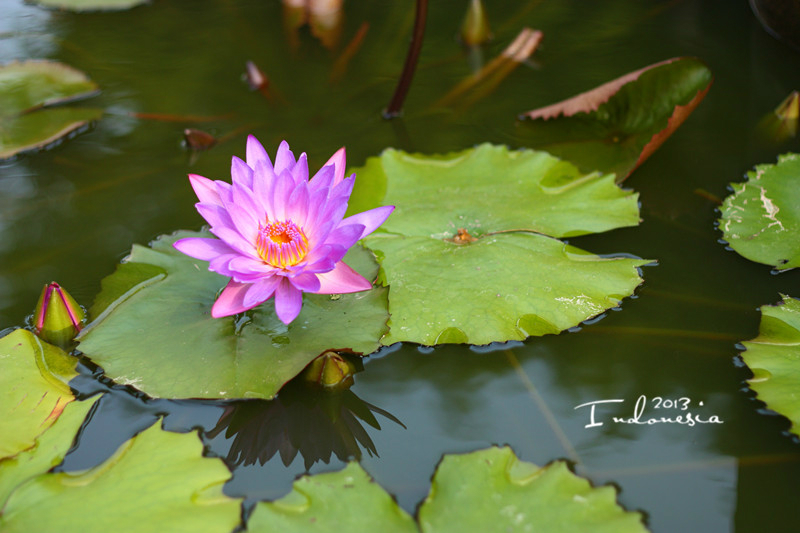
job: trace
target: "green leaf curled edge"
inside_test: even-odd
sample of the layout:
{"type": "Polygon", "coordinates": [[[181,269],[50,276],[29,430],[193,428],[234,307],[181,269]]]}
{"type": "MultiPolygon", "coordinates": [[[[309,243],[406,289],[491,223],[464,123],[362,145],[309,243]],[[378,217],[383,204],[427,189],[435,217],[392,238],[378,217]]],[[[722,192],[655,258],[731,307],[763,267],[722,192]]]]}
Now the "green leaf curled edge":
{"type": "Polygon", "coordinates": [[[731,184],[734,192],[723,201],[719,223],[725,240],[739,254],[750,260],[774,266],[783,271],[800,266],[800,154],[789,153],[779,157],[776,165],[767,164],[757,166],[755,171],[748,172],[748,182],[731,184]]]}
{"type": "Polygon", "coordinates": [[[48,429],[59,417],[67,404],[73,401],[74,397],[67,383],[73,377],[77,375],[75,368],[78,361],[59,348],[44,342],[28,330],[18,329],[0,339],[0,388],[3,392],[0,397],[0,459],[8,458],[33,447],[38,437],[48,429]]]}
{"type": "Polygon", "coordinates": [[[748,381],[749,385],[757,394],[757,398],[765,403],[768,408],[790,419],[790,431],[800,437],[800,378],[800,300],[783,294],[783,301],[773,306],[761,306],[762,317],[758,337],[742,343],[746,349],[740,356],[754,374],[748,381]]]}

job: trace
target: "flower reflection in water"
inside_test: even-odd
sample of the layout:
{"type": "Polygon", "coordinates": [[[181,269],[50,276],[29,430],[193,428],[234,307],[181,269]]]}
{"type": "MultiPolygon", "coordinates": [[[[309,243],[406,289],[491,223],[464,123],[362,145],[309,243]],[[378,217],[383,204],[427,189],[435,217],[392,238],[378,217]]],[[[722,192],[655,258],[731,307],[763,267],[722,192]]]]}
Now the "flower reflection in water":
{"type": "MultiPolygon", "coordinates": [[[[216,426],[206,434],[208,438],[214,438],[223,433],[226,439],[233,439],[226,460],[232,468],[239,465],[264,464],[277,454],[285,466],[291,465],[298,453],[303,457],[306,470],[320,460],[328,464],[333,454],[342,461],[361,458],[362,448],[371,456],[378,456],[377,450],[364,425],[380,430],[377,414],[405,428],[404,424],[390,413],[361,399],[349,389],[337,390],[319,386],[300,376],[286,384],[274,400],[242,400],[228,403],[216,426]]],[[[355,367],[363,368],[359,359],[352,357],[355,367]]]]}

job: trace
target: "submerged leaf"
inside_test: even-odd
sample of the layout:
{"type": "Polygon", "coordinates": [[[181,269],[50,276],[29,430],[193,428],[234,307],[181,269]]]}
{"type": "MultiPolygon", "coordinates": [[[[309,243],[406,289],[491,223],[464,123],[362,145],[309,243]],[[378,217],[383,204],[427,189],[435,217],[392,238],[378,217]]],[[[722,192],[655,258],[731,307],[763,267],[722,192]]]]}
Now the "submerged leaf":
{"type": "MultiPolygon", "coordinates": [[[[180,398],[206,398],[273,397],[284,383],[299,373],[312,360],[327,350],[367,354],[379,348],[379,340],[386,330],[386,289],[380,288],[341,296],[306,294],[301,314],[288,327],[276,317],[272,300],[242,315],[213,319],[209,311],[218,293],[227,283],[227,278],[207,270],[207,263],[187,257],[173,248],[172,243],[183,237],[211,237],[209,233],[179,232],[154,241],[150,247],[134,246],[129,261],[103,282],[103,288],[91,313],[93,320],[78,337],[81,351],[104,369],[106,375],[117,382],[133,386],[152,396],[180,398]]],[[[370,279],[375,279],[377,268],[370,253],[355,246],[345,258],[346,263],[370,279]]]]}
{"type": "Polygon", "coordinates": [[[0,528],[4,533],[41,531],[78,532],[123,530],[130,532],[152,532],[156,531],[185,532],[204,531],[229,532],[240,523],[240,501],[224,496],[222,486],[231,474],[220,459],[203,457],[203,445],[196,433],[178,434],[164,431],[156,424],[130,440],[103,464],[84,472],[64,472],[43,474],[22,485],[12,493],[0,518],[0,528]]]}
{"type": "Polygon", "coordinates": [[[754,171],[748,172],[748,182],[732,185],[734,193],[726,198],[721,209],[720,227],[724,238],[735,251],[750,260],[771,265],[783,270],[800,266],[800,154],[787,154],[779,157],[777,165],[758,165],[754,171]]]}
{"type": "Polygon", "coordinates": [[[693,58],[675,58],[646,67],[564,101],[525,113],[520,134],[530,147],[547,150],[558,156],[575,162],[583,168],[617,173],[617,181],[622,181],[652,154],[685,120],[703,99],[712,82],[712,75],[704,62],[693,58]]]}
{"type": "Polygon", "coordinates": [[[365,245],[375,251],[382,268],[382,279],[389,287],[390,331],[381,342],[411,341],[423,344],[462,343],[483,344],[559,332],[614,307],[641,283],[637,268],[648,261],[628,258],[603,258],[567,245],[553,237],[575,236],[639,224],[637,195],[616,186],[612,175],[582,174],[572,165],[542,152],[520,151],[484,144],[472,150],[441,156],[420,156],[389,149],[358,171],[359,180],[376,192],[360,192],[356,183],[354,211],[384,203],[397,207],[380,231],[365,239],[365,245]]]}
{"type": "Polygon", "coordinates": [[[783,295],[783,302],[775,306],[763,306],[759,337],[742,343],[746,349],[741,355],[743,360],[753,372],[753,377],[748,381],[750,386],[757,394],[758,399],[762,401],[771,409],[787,417],[791,423],[789,430],[800,437],[800,368],[800,300],[783,295]]]}

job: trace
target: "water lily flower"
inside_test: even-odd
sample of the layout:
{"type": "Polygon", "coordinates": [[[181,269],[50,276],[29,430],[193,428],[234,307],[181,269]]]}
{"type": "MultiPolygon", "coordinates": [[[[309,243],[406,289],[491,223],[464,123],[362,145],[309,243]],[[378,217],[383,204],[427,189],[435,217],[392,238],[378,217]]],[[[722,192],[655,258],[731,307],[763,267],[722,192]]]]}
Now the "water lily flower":
{"type": "Polygon", "coordinates": [[[233,156],[231,169],[232,183],[213,181],[198,175],[188,176],[199,201],[195,207],[210,225],[210,230],[217,238],[188,238],[177,241],[173,246],[186,255],[209,262],[209,269],[231,279],[212,307],[211,315],[216,318],[232,315],[252,308],[274,297],[276,315],[287,325],[296,318],[302,308],[302,293],[337,294],[369,290],[373,285],[341,260],[349,248],[379,227],[393,211],[394,206],[382,206],[343,219],[355,180],[355,175],[345,178],[345,150],[341,148],[309,181],[306,153],[296,160],[285,140],[280,145],[273,164],[262,145],[252,136],[248,136],[245,161],[233,156]]]}
{"type": "Polygon", "coordinates": [[[47,342],[61,346],[67,346],[82,328],[85,312],[69,293],[55,282],[51,282],[43,288],[34,312],[34,331],[41,338],[47,342]]]}

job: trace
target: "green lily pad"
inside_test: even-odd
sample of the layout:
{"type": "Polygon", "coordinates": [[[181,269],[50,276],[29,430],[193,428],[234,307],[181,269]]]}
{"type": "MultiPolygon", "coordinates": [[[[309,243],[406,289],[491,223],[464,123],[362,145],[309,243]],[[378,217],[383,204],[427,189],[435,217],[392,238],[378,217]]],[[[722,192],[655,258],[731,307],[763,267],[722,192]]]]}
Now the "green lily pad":
{"type": "Polygon", "coordinates": [[[34,446],[38,437],[48,429],[59,417],[67,404],[75,399],[67,383],[73,377],[77,375],[75,368],[78,361],[58,348],[42,341],[28,330],[18,329],[0,339],[0,388],[3,392],[0,397],[0,460],[11,457],[34,446]]]}
{"type": "Polygon", "coordinates": [[[649,261],[621,257],[605,258],[588,253],[555,239],[639,224],[637,194],[618,188],[612,174],[583,174],[573,165],[542,152],[528,150],[510,151],[505,147],[485,144],[474,149],[443,156],[420,156],[389,149],[359,170],[351,209],[357,211],[382,204],[397,206],[380,230],[363,241],[380,258],[382,279],[389,287],[390,330],[381,341],[386,345],[403,340],[423,344],[462,343],[485,344],[563,331],[616,306],[642,282],[637,269],[649,261]]]}
{"type": "Polygon", "coordinates": [[[223,495],[222,486],[231,476],[221,459],[202,457],[203,445],[196,433],[180,434],[165,432],[156,424],[124,444],[112,457],[97,467],[81,472],[64,472],[43,474],[23,484],[12,493],[0,518],[0,529],[6,533],[42,531],[77,532],[103,532],[119,530],[122,526],[127,532],[209,532],[230,533],[240,522],[241,502],[223,495]]]}
{"type": "Polygon", "coordinates": [[[732,248],[747,259],[774,266],[782,270],[800,266],[800,154],[787,154],[779,157],[777,165],[758,165],[754,172],[748,172],[748,182],[732,184],[734,193],[726,198],[721,209],[720,227],[726,240],[732,248]]]}
{"type": "Polygon", "coordinates": [[[247,530],[251,533],[280,533],[324,531],[328,532],[371,533],[379,531],[389,533],[414,533],[418,531],[412,518],[398,506],[389,494],[371,480],[357,462],[349,463],[342,471],[301,477],[294,483],[292,492],[283,498],[273,502],[258,502],[249,520],[247,530]]]}
{"type": "Polygon", "coordinates": [[[19,453],[13,457],[0,460],[0,513],[8,497],[14,489],[25,481],[46,472],[60,463],[72,445],[79,429],[90,410],[100,396],[84,401],[75,401],[68,404],[53,425],[38,437],[34,447],[19,453]]]}
{"type": "Polygon", "coordinates": [[[147,3],[151,0],[26,0],[32,3],[45,7],[59,9],[81,12],[84,11],[114,11],[125,10],[143,4],[147,3]]]}
{"type": "Polygon", "coordinates": [[[66,108],[44,109],[18,116],[8,117],[0,117],[0,159],[7,159],[19,153],[34,150],[43,149],[70,135],[88,127],[89,122],[101,119],[103,113],[102,109],[80,108],[66,108]]]}
{"type": "Polygon", "coordinates": [[[573,474],[562,460],[543,467],[520,461],[509,447],[495,447],[463,455],[446,455],[439,466],[433,480],[430,494],[419,510],[419,522],[424,533],[444,533],[464,531],[494,531],[517,532],[534,531],[546,533],[583,531],[621,533],[646,531],[639,513],[625,511],[615,503],[616,491],[610,486],[593,488],[588,481],[573,474]]]}
{"type": "Polygon", "coordinates": [[[334,531],[370,532],[375,531],[442,533],[473,531],[536,532],[549,533],[583,531],[623,533],[646,531],[639,513],[625,511],[615,503],[616,490],[609,486],[593,488],[588,481],[572,474],[562,460],[542,468],[518,460],[511,449],[497,447],[462,455],[446,455],[435,473],[429,495],[419,510],[419,526],[378,486],[374,483],[357,463],[351,463],[343,471],[304,477],[295,482],[292,492],[278,501],[257,503],[248,524],[250,533],[334,531]]]}
{"type": "Polygon", "coordinates": [[[775,306],[763,306],[759,337],[742,343],[746,350],[741,354],[744,361],[753,372],[753,377],[748,381],[750,386],[769,408],[785,416],[791,421],[790,431],[800,436],[800,300],[783,295],[783,302],[775,306]]]}
{"type": "Polygon", "coordinates": [[[584,169],[598,169],[616,174],[618,181],[622,181],[658,148],[691,113],[703,99],[713,80],[711,72],[703,62],[695,58],[675,58],[645,68],[621,77],[595,89],[559,103],[526,113],[527,120],[523,121],[517,131],[521,141],[528,146],[547,151],[576,163],[584,169]]]}
{"type": "MultiPolygon", "coordinates": [[[[207,270],[207,263],[193,259],[175,250],[171,244],[183,237],[211,236],[208,232],[199,233],[182,231],[153,241],[150,248],[135,245],[129,260],[103,282],[103,288],[91,313],[92,322],[79,334],[79,349],[105,370],[106,375],[117,382],[133,386],[152,396],[179,398],[272,398],[284,383],[296,375],[313,359],[328,349],[368,354],[380,347],[379,340],[386,330],[387,312],[387,290],[382,288],[346,295],[305,294],[302,313],[288,326],[279,321],[272,300],[240,316],[213,319],[209,312],[217,294],[228,279],[207,270]]],[[[374,279],[377,271],[371,252],[355,246],[345,258],[346,262],[368,279],[374,279]]]]}
{"type": "Polygon", "coordinates": [[[91,96],[97,92],[98,86],[83,73],[67,65],[53,61],[31,60],[22,62],[14,62],[0,66],[0,159],[5,159],[25,151],[44,148],[58,140],[87,126],[89,122],[101,118],[103,111],[99,109],[67,108],[40,108],[91,96]]]}

